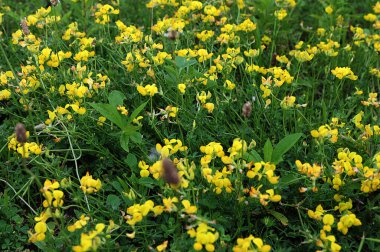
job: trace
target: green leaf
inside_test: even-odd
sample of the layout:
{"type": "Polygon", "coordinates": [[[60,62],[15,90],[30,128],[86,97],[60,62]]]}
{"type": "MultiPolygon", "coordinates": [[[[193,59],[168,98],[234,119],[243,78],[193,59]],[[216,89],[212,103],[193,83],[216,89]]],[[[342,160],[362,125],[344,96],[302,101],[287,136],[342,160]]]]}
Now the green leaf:
{"type": "Polygon", "coordinates": [[[138,183],[142,185],[151,189],[153,189],[155,184],[157,184],[157,182],[151,178],[149,177],[143,177],[145,178],[140,178],[138,181],[138,183]]]}
{"type": "Polygon", "coordinates": [[[288,225],[288,221],[289,222],[286,216],[281,213],[278,212],[273,210],[269,210],[268,212],[273,216],[285,226],[288,225]]]}
{"type": "Polygon", "coordinates": [[[116,107],[120,105],[123,105],[123,101],[127,98],[125,96],[122,92],[115,90],[111,92],[108,97],[109,104],[110,104],[114,107],[116,107]]]}
{"type": "Polygon", "coordinates": [[[111,207],[114,210],[118,210],[119,207],[121,202],[120,198],[117,195],[111,194],[107,196],[106,205],[111,207]]]}
{"type": "Polygon", "coordinates": [[[131,168],[136,167],[137,165],[137,159],[135,155],[131,153],[128,153],[126,160],[127,165],[131,168]]]}
{"type": "Polygon", "coordinates": [[[110,104],[98,103],[90,103],[90,105],[102,115],[112,122],[120,128],[122,128],[124,124],[124,122],[123,118],[117,110],[118,109],[114,106],[110,104]]]}
{"type": "Polygon", "coordinates": [[[255,162],[259,162],[263,161],[263,160],[257,151],[253,150],[252,149],[249,153],[245,153],[244,155],[244,159],[249,162],[253,161],[255,162]]]}
{"type": "Polygon", "coordinates": [[[380,243],[380,239],[372,238],[365,238],[365,240],[371,241],[375,242],[380,243]]]}
{"type": "Polygon", "coordinates": [[[124,192],[123,191],[123,190],[119,182],[117,181],[113,181],[110,183],[113,187],[114,188],[120,193],[124,192]]]}
{"type": "Polygon", "coordinates": [[[130,186],[122,179],[123,178],[117,177],[119,183],[122,187],[125,192],[129,191],[131,189],[130,186]]]}
{"type": "Polygon", "coordinates": [[[138,132],[136,131],[131,134],[130,135],[130,139],[135,143],[140,144],[142,141],[142,135],[138,132]]]}
{"type": "Polygon", "coordinates": [[[302,135],[302,133],[294,133],[296,134],[292,134],[285,137],[276,145],[273,151],[272,159],[271,161],[275,164],[277,164],[281,162],[282,160],[282,156],[292,148],[300,138],[302,135]]]}
{"type": "Polygon", "coordinates": [[[176,83],[177,83],[179,78],[179,74],[178,69],[172,66],[165,66],[164,68],[167,74],[165,74],[165,80],[171,83],[171,84],[176,83]]]}
{"type": "Polygon", "coordinates": [[[322,123],[326,123],[328,119],[327,108],[326,104],[323,100],[322,103],[322,123]]]}
{"type": "Polygon", "coordinates": [[[175,59],[175,64],[178,68],[182,69],[180,68],[185,68],[195,64],[198,62],[196,60],[192,59],[189,60],[183,57],[177,56],[175,59]]]}
{"type": "Polygon", "coordinates": [[[129,152],[129,134],[128,134],[124,132],[123,131],[120,137],[120,144],[123,149],[128,152],[129,152]]]}
{"type": "Polygon", "coordinates": [[[147,101],[143,103],[133,111],[128,120],[127,124],[130,124],[141,112],[145,107],[147,105],[148,101],[147,101]]]}
{"type": "Polygon", "coordinates": [[[280,184],[281,186],[279,187],[285,186],[289,186],[293,184],[295,184],[299,181],[305,178],[303,178],[303,177],[298,174],[288,173],[290,174],[288,174],[284,176],[280,176],[279,186],[280,184]]]}
{"type": "Polygon", "coordinates": [[[264,146],[264,161],[266,162],[270,162],[272,158],[273,147],[271,142],[268,138],[264,146]]]}

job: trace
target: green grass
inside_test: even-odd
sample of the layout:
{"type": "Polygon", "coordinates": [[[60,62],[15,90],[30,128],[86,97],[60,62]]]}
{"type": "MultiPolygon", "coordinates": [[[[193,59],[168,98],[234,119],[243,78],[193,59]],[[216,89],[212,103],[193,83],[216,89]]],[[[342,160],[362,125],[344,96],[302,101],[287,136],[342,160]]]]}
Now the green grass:
{"type": "Polygon", "coordinates": [[[175,1],[176,5],[157,4],[153,9],[146,7],[147,1],[63,1],[41,16],[35,15],[36,11],[45,5],[45,1],[5,1],[0,2],[1,23],[0,104],[0,230],[1,250],[10,251],[38,250],[49,251],[91,250],[128,251],[161,251],[188,251],[197,250],[238,251],[239,238],[252,237],[243,241],[254,251],[265,251],[268,247],[260,248],[259,239],[276,251],[344,251],[376,251],[380,235],[379,183],[380,153],[379,91],[380,7],[375,1],[295,1],[256,0],[238,1],[207,1],[197,2],[175,1]],[[162,173],[161,161],[166,158],[172,160],[181,179],[180,185],[169,185],[162,173]],[[109,23],[100,24],[97,20],[98,2],[110,5],[109,23]],[[22,122],[29,133],[27,143],[18,142],[15,137],[15,125],[22,122]],[[335,218],[324,240],[321,230],[328,229],[322,218],[329,213],[335,218]],[[335,72],[339,67],[349,67],[352,72],[340,80],[335,72]],[[206,30],[215,32],[211,39],[204,41],[196,34],[206,30]],[[352,224],[345,235],[342,227],[343,219],[349,217],[352,224]],[[83,215],[82,229],[68,230],[83,215]],[[251,102],[251,114],[243,115],[242,108],[247,102],[251,102]],[[79,60],[77,53],[93,52],[93,56],[79,60]],[[30,36],[25,28],[16,35],[25,16],[30,36]],[[35,216],[51,211],[49,218],[40,220],[35,216]],[[282,8],[287,14],[281,21],[276,16],[282,8]],[[72,22],[77,22],[77,30],[66,32],[72,22]],[[49,188],[46,181],[59,182],[59,187],[49,188]],[[117,20],[121,20],[127,27],[123,35],[117,20]],[[72,53],[56,61],[59,51],[72,53]],[[177,88],[180,82],[187,86],[184,94],[177,88]],[[319,204],[325,211],[312,216],[319,204]],[[196,211],[190,211],[184,200],[188,200],[196,211]],[[258,50],[254,58],[248,55],[249,50],[258,50]],[[228,89],[227,80],[235,84],[234,89],[228,89]],[[47,201],[51,192],[57,201],[47,201]],[[297,159],[303,164],[302,169],[296,166],[297,159]],[[288,60],[278,60],[279,56],[286,56],[288,60]],[[177,18],[163,24],[167,18],[177,18]],[[328,5],[334,10],[328,14],[328,5]],[[157,86],[157,91],[147,85],[157,86]],[[99,124],[99,117],[106,120],[99,124]]]}

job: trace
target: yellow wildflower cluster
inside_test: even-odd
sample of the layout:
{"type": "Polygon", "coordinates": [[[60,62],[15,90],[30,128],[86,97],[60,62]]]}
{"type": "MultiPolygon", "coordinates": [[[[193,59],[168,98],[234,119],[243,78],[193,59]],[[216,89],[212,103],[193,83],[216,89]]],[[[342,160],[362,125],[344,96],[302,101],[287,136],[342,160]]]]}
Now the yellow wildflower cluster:
{"type": "Polygon", "coordinates": [[[298,160],[297,159],[295,163],[298,170],[301,174],[305,174],[306,176],[310,178],[314,181],[318,179],[321,175],[323,171],[323,167],[315,163],[312,165],[311,165],[308,163],[302,163],[302,162],[298,160]]]}
{"type": "Polygon", "coordinates": [[[276,166],[273,164],[269,162],[253,162],[248,163],[246,166],[248,170],[246,174],[246,175],[249,179],[253,179],[257,177],[259,181],[260,181],[263,176],[265,177],[267,181],[271,184],[277,184],[279,181],[279,176],[275,176],[275,174],[276,166]]]}
{"type": "MultiPolygon", "coordinates": [[[[9,81],[15,79],[13,72],[9,71],[5,71],[7,72],[1,72],[0,75],[0,86],[3,86],[10,85],[9,81]]],[[[9,89],[2,89],[4,90],[0,90],[0,101],[5,100],[6,100],[10,99],[12,93],[11,92],[9,89]]]]}
{"type": "Polygon", "coordinates": [[[105,240],[100,237],[104,232],[102,231],[104,230],[106,226],[102,223],[98,223],[95,227],[95,229],[87,233],[82,233],[80,239],[80,245],[73,246],[72,249],[75,252],[96,251],[97,249],[104,241],[105,240]]]}
{"type": "Polygon", "coordinates": [[[86,36],[86,33],[84,32],[79,32],[78,25],[78,23],[77,22],[73,22],[69,24],[68,27],[62,36],[62,39],[67,41],[71,39],[72,36],[76,38],[81,38],[86,36]]]}
{"type": "Polygon", "coordinates": [[[178,160],[176,157],[173,162],[177,165],[176,166],[178,170],[178,175],[180,178],[181,187],[186,188],[188,188],[189,184],[189,181],[194,180],[195,176],[195,172],[196,166],[194,162],[194,161],[191,162],[191,164],[187,158],[182,158],[178,160]]]}
{"type": "MultiPolygon", "coordinates": [[[[228,177],[232,172],[225,167],[220,171],[215,171],[213,175],[213,170],[209,166],[212,160],[218,157],[222,160],[225,156],[225,153],[221,144],[215,142],[211,142],[205,146],[200,146],[200,151],[206,155],[201,158],[202,173],[203,177],[207,179],[208,182],[213,184],[217,187],[213,190],[219,195],[224,187],[227,193],[231,193],[233,188],[232,189],[232,184],[228,177]]],[[[228,156],[226,156],[229,160],[228,156]]]]}
{"type": "Polygon", "coordinates": [[[327,212],[323,209],[322,205],[318,205],[315,211],[309,210],[308,211],[308,215],[309,217],[318,221],[322,221],[323,227],[320,231],[320,235],[316,242],[317,246],[327,250],[337,252],[341,250],[341,246],[340,245],[336,243],[336,239],[334,235],[327,235],[326,232],[331,232],[332,228],[332,226],[334,223],[334,216],[331,214],[324,213],[327,212]]]}
{"type": "Polygon", "coordinates": [[[43,203],[44,208],[47,208],[37,217],[34,218],[37,223],[34,228],[35,233],[29,232],[30,237],[28,241],[33,243],[45,240],[47,229],[47,225],[46,223],[49,218],[54,217],[60,217],[62,214],[60,209],[63,205],[63,201],[64,193],[59,189],[60,185],[58,181],[51,181],[47,179],[44,183],[44,187],[40,190],[45,199],[43,203]],[[53,214],[53,209],[55,210],[53,214]]]}
{"type": "Polygon", "coordinates": [[[8,89],[3,89],[5,90],[1,90],[0,93],[0,101],[5,100],[6,100],[10,99],[11,93],[12,92],[8,89]]]}
{"type": "Polygon", "coordinates": [[[119,14],[119,10],[118,9],[114,9],[114,7],[108,4],[103,5],[101,4],[97,4],[96,7],[96,12],[94,13],[95,17],[95,22],[103,25],[111,22],[110,15],[117,15],[119,14]]]}
{"type": "Polygon", "coordinates": [[[149,1],[150,2],[146,4],[147,9],[148,8],[153,8],[159,6],[162,8],[167,5],[168,6],[177,6],[180,4],[175,0],[153,0],[149,1]]]}
{"type": "Polygon", "coordinates": [[[143,31],[142,33],[139,29],[132,25],[131,26],[127,26],[121,21],[119,20],[115,22],[120,32],[120,34],[115,37],[115,41],[118,43],[124,43],[128,44],[134,42],[132,43],[137,43],[143,40],[143,31]]]}
{"type": "MultiPolygon", "coordinates": [[[[368,193],[376,191],[380,188],[380,179],[379,170],[378,166],[374,168],[371,168],[367,166],[363,166],[363,158],[355,152],[350,152],[349,149],[339,149],[337,159],[333,162],[333,167],[335,171],[335,175],[333,181],[334,189],[339,190],[340,186],[344,183],[340,177],[345,174],[351,177],[355,176],[359,178],[361,182],[361,191],[368,193]]],[[[374,159],[375,160],[379,159],[379,154],[375,154],[374,159]]]]}
{"type": "Polygon", "coordinates": [[[237,241],[237,246],[236,244],[233,248],[233,252],[247,252],[252,251],[263,252],[267,252],[271,251],[271,246],[263,243],[262,239],[261,238],[257,238],[252,235],[250,235],[246,238],[238,238],[237,241]]]}
{"type": "Polygon", "coordinates": [[[319,127],[318,130],[313,130],[310,132],[312,137],[315,138],[318,143],[323,143],[324,139],[328,139],[330,142],[335,143],[338,141],[338,134],[339,132],[337,128],[331,128],[330,125],[326,124],[319,127]]]}
{"type": "MultiPolygon", "coordinates": [[[[327,235],[325,230],[321,229],[323,230],[320,230],[320,238],[316,243],[316,245],[324,249],[323,251],[339,252],[341,250],[341,246],[337,243],[336,244],[336,239],[334,235],[327,235]]],[[[326,219],[326,221],[329,221],[329,219],[326,219]]],[[[318,251],[320,251],[319,249],[318,251]]]]}
{"type": "Polygon", "coordinates": [[[81,185],[80,187],[82,191],[86,194],[90,194],[98,192],[101,189],[102,185],[100,179],[96,179],[96,180],[91,177],[93,176],[88,174],[90,173],[88,171],[85,176],[82,177],[80,181],[81,185]]]}
{"type": "Polygon", "coordinates": [[[197,207],[195,205],[191,205],[191,204],[189,200],[182,200],[182,202],[181,202],[184,208],[183,207],[183,211],[187,214],[195,214],[197,211],[197,207]]]}
{"type": "Polygon", "coordinates": [[[58,67],[60,63],[63,59],[67,59],[71,57],[72,55],[72,53],[70,52],[66,52],[60,51],[57,53],[51,52],[53,51],[49,48],[47,47],[43,49],[42,48],[41,53],[38,57],[38,61],[40,70],[43,71],[44,71],[45,67],[44,66],[45,62],[47,66],[56,68],[57,67],[58,67]]]}
{"type": "Polygon", "coordinates": [[[170,156],[180,151],[181,152],[185,152],[188,148],[188,147],[183,145],[181,140],[177,139],[164,139],[164,146],[158,143],[156,145],[156,151],[160,154],[162,158],[165,158],[170,156]]]}
{"type": "MultiPolygon", "coordinates": [[[[14,134],[9,137],[8,138],[8,149],[11,150],[15,151],[20,154],[23,158],[29,158],[30,154],[39,155],[43,152],[42,151],[43,145],[35,142],[33,142],[19,143],[16,138],[15,134],[14,134]]],[[[28,139],[30,134],[29,131],[26,132],[26,136],[28,139]]]]}
{"type": "Polygon", "coordinates": [[[360,220],[356,218],[356,215],[351,213],[352,214],[346,214],[341,217],[337,225],[337,229],[343,233],[345,236],[347,233],[349,228],[353,226],[359,226],[362,224],[360,220]]]}
{"type": "Polygon", "coordinates": [[[257,187],[257,189],[253,187],[251,187],[248,189],[244,189],[244,192],[250,194],[248,195],[252,198],[259,199],[260,204],[263,206],[267,206],[269,203],[270,202],[277,202],[281,201],[281,195],[275,194],[274,189],[269,189],[264,192],[266,193],[261,193],[260,190],[263,185],[261,185],[257,187]]]}
{"type": "Polygon", "coordinates": [[[38,52],[41,41],[42,40],[31,33],[27,34],[25,34],[21,31],[23,30],[18,30],[12,34],[12,43],[20,45],[22,47],[26,47],[30,52],[34,53],[38,52]]]}
{"type": "Polygon", "coordinates": [[[87,225],[88,221],[89,220],[91,219],[87,216],[83,214],[82,214],[79,219],[79,220],[76,221],[73,225],[69,225],[67,228],[68,231],[70,232],[74,232],[76,230],[82,229],[83,227],[87,225]]]}
{"type": "MultiPolygon", "coordinates": [[[[340,48],[340,44],[337,42],[333,40],[329,39],[326,40],[328,41],[321,41],[321,42],[317,44],[318,50],[322,52],[327,56],[331,57],[335,57],[340,53],[336,50],[340,48]]],[[[335,75],[334,71],[333,74],[335,75]]],[[[338,75],[337,77],[339,78],[338,75]]]]}
{"type": "Polygon", "coordinates": [[[77,102],[73,104],[66,104],[65,107],[62,107],[58,106],[55,110],[51,111],[50,110],[46,111],[48,112],[49,120],[48,118],[45,122],[46,125],[49,125],[53,123],[53,121],[57,118],[62,119],[64,115],[66,115],[66,119],[70,121],[72,119],[72,115],[68,108],[70,108],[76,113],[80,115],[82,115],[86,113],[86,109],[84,107],[80,107],[79,104],[79,102],[77,102]]]}
{"type": "Polygon", "coordinates": [[[155,216],[160,215],[163,211],[163,206],[154,206],[154,202],[150,200],[149,200],[142,204],[135,204],[127,208],[127,215],[123,218],[125,218],[127,223],[131,226],[134,227],[137,223],[142,221],[143,217],[147,216],[150,211],[154,213],[155,216]]]}
{"type": "MultiPolygon", "coordinates": [[[[162,159],[169,157],[179,152],[185,152],[187,149],[187,147],[182,145],[182,141],[177,139],[164,139],[164,146],[158,143],[157,142],[155,151],[160,155],[160,159],[155,162],[151,165],[146,164],[143,160],[139,161],[138,166],[140,169],[140,177],[149,177],[151,174],[155,179],[159,179],[161,177],[163,168],[162,167],[162,159]]],[[[195,164],[193,163],[189,164],[188,159],[180,159],[180,161],[176,157],[173,161],[179,170],[178,174],[180,178],[180,186],[186,188],[188,187],[189,181],[194,179],[194,174],[195,164]]]]}
{"type": "Polygon", "coordinates": [[[380,104],[380,103],[377,97],[378,97],[378,94],[376,93],[369,93],[367,101],[361,101],[361,103],[365,106],[374,106],[375,108],[379,108],[380,104]]]}
{"type": "Polygon", "coordinates": [[[324,213],[325,212],[322,206],[323,205],[319,205],[317,206],[315,211],[313,211],[309,209],[307,213],[310,218],[320,221],[321,220],[324,213]]]}
{"type": "Polygon", "coordinates": [[[58,22],[62,19],[61,18],[60,16],[48,16],[51,11],[51,7],[47,7],[49,8],[41,8],[37,10],[34,14],[27,16],[26,21],[27,19],[27,25],[30,26],[34,26],[40,29],[44,28],[47,25],[53,23],[58,22]]]}
{"type": "Polygon", "coordinates": [[[197,251],[199,251],[203,249],[203,248],[207,251],[214,251],[215,249],[214,243],[218,240],[219,236],[219,233],[213,228],[209,226],[205,223],[202,222],[198,224],[196,229],[192,228],[189,230],[187,232],[191,238],[195,238],[195,242],[193,246],[193,248],[197,251]]]}
{"type": "Polygon", "coordinates": [[[148,96],[153,97],[157,92],[158,94],[158,87],[157,89],[156,84],[152,84],[152,85],[149,84],[144,86],[140,85],[137,85],[137,91],[143,96],[145,96],[150,95],[148,96]]]}
{"type": "Polygon", "coordinates": [[[349,67],[336,67],[335,69],[331,70],[331,73],[337,77],[338,79],[342,79],[347,77],[348,78],[352,80],[357,80],[358,78],[359,77],[355,75],[349,67]]]}

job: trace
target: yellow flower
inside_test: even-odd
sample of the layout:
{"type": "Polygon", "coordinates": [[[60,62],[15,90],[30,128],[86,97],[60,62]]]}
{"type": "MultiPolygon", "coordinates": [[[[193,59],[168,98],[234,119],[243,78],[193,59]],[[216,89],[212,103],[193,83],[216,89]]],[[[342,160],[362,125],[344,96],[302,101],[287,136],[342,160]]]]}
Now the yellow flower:
{"type": "Polygon", "coordinates": [[[202,106],[206,109],[207,109],[208,113],[212,113],[214,109],[214,104],[212,103],[207,103],[202,106]]]}
{"type": "Polygon", "coordinates": [[[281,199],[281,195],[276,195],[274,194],[274,190],[272,189],[268,189],[270,190],[266,190],[266,192],[269,196],[269,200],[273,202],[279,202],[281,199]]]}
{"type": "Polygon", "coordinates": [[[219,233],[215,231],[215,229],[210,227],[205,223],[201,222],[198,226],[196,230],[192,229],[188,230],[187,234],[189,234],[191,238],[195,238],[195,242],[193,246],[195,250],[199,251],[203,249],[203,247],[208,251],[213,251],[215,250],[215,246],[213,245],[219,237],[219,233]]]}
{"type": "Polygon", "coordinates": [[[99,126],[103,126],[104,122],[106,121],[106,117],[102,116],[101,115],[98,119],[97,123],[99,126]]]}
{"type": "Polygon", "coordinates": [[[326,7],[325,8],[325,12],[329,15],[331,15],[333,13],[333,9],[331,5],[330,5],[326,7]]]}
{"type": "Polygon", "coordinates": [[[195,206],[191,206],[191,205],[190,201],[186,200],[184,200],[183,199],[182,204],[184,207],[185,212],[188,214],[193,214],[197,212],[197,207],[195,206]]]}
{"type": "Polygon", "coordinates": [[[214,31],[209,30],[205,30],[201,32],[196,34],[197,38],[204,42],[210,39],[214,36],[214,31]]]}
{"type": "Polygon", "coordinates": [[[93,230],[88,233],[82,233],[81,236],[80,241],[80,245],[74,246],[72,247],[73,251],[77,252],[88,251],[96,251],[99,246],[101,245],[102,241],[102,240],[99,236],[103,231],[105,227],[104,223],[99,223],[95,226],[95,230],[93,230]]]}
{"type": "Polygon", "coordinates": [[[166,250],[168,243],[167,239],[166,241],[165,241],[161,244],[156,247],[157,251],[161,252],[162,251],[166,250]]]}
{"type": "Polygon", "coordinates": [[[47,232],[47,227],[46,223],[41,221],[36,224],[34,228],[35,232],[36,233],[30,235],[32,236],[29,238],[29,242],[33,242],[34,243],[39,241],[43,241],[44,240],[46,236],[45,235],[46,230],[47,232]]]}
{"type": "Polygon", "coordinates": [[[81,215],[80,219],[74,223],[74,224],[67,227],[67,230],[70,232],[75,232],[73,231],[83,228],[86,224],[87,226],[87,223],[90,218],[86,216],[84,215],[85,214],[81,215]]]}
{"type": "Polygon", "coordinates": [[[225,87],[229,90],[233,90],[234,89],[236,85],[229,80],[226,80],[225,83],[225,87]]]}
{"type": "Polygon", "coordinates": [[[364,16],[364,18],[365,20],[371,22],[375,22],[377,20],[377,16],[374,14],[370,13],[364,16]]]}
{"type": "Polygon", "coordinates": [[[197,52],[199,58],[198,59],[199,62],[203,62],[211,58],[213,54],[214,53],[208,53],[207,50],[203,49],[199,49],[197,52]]]}
{"type": "Polygon", "coordinates": [[[125,107],[126,106],[123,106],[119,105],[118,107],[117,105],[117,110],[120,111],[121,114],[124,115],[128,115],[129,112],[128,111],[125,107]]]}
{"type": "Polygon", "coordinates": [[[0,93],[0,101],[4,100],[8,100],[10,98],[11,94],[10,90],[8,89],[4,89],[6,90],[1,90],[0,93]]]}
{"type": "Polygon", "coordinates": [[[158,89],[155,84],[149,85],[151,84],[149,84],[145,86],[137,85],[137,91],[143,96],[145,96],[150,95],[148,96],[153,97],[158,91],[158,89]]]}
{"type": "Polygon", "coordinates": [[[97,180],[93,179],[91,175],[90,176],[88,171],[86,174],[86,175],[81,178],[81,185],[80,187],[84,193],[89,194],[94,193],[99,191],[102,185],[100,180],[98,178],[97,180]]]}
{"type": "Polygon", "coordinates": [[[323,229],[326,231],[331,231],[331,225],[333,225],[334,221],[334,216],[330,214],[327,214],[323,216],[323,224],[325,225],[323,229]]]}
{"type": "Polygon", "coordinates": [[[140,161],[138,165],[138,166],[141,170],[140,171],[140,176],[143,177],[149,177],[150,174],[148,168],[149,168],[149,164],[148,166],[144,161],[140,161]]]}
{"type": "Polygon", "coordinates": [[[357,80],[358,78],[359,77],[355,75],[349,67],[336,67],[335,69],[331,70],[331,73],[337,77],[338,79],[342,79],[346,77],[352,80],[357,80]]]}
{"type": "Polygon", "coordinates": [[[287,11],[285,9],[281,9],[277,11],[276,10],[274,14],[277,18],[277,19],[281,21],[282,20],[287,16],[287,11]]]}
{"type": "Polygon", "coordinates": [[[171,198],[169,197],[170,198],[165,198],[164,197],[163,202],[165,209],[165,211],[168,212],[176,211],[177,209],[177,208],[174,203],[177,203],[178,202],[178,198],[176,197],[171,198]]]}
{"type": "Polygon", "coordinates": [[[347,214],[343,216],[342,216],[339,221],[337,227],[338,231],[342,232],[345,236],[347,233],[349,228],[353,226],[358,226],[362,225],[361,221],[358,219],[357,219],[355,214],[347,214]]]}
{"type": "Polygon", "coordinates": [[[183,83],[179,83],[181,84],[177,84],[179,85],[177,86],[179,91],[180,91],[181,94],[184,94],[186,90],[186,85],[183,83]]]}
{"type": "Polygon", "coordinates": [[[308,213],[307,211],[309,217],[316,220],[321,220],[323,215],[325,211],[322,206],[323,205],[318,205],[315,211],[309,210],[308,209],[308,213]]]}
{"type": "Polygon", "coordinates": [[[245,252],[252,251],[265,252],[269,252],[271,249],[272,248],[268,245],[264,245],[263,241],[259,238],[255,238],[254,236],[250,235],[249,237],[245,238],[238,238],[237,241],[237,246],[236,244],[233,248],[233,252],[245,252]]]}

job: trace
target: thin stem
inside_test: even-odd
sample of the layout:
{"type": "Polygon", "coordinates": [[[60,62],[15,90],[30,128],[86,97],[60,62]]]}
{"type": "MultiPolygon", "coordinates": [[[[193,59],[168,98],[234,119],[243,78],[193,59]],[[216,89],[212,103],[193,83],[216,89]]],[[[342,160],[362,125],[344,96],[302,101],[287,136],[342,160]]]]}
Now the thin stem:
{"type": "MultiPolygon", "coordinates": [[[[76,174],[80,184],[82,187],[81,178],[80,180],[79,170],[78,166],[77,161],[78,160],[75,153],[68,130],[65,125],[61,122],[61,124],[65,130],[66,134],[67,135],[70,147],[73,156],[73,160],[75,165],[76,174]]],[[[84,193],[84,196],[88,210],[91,211],[90,208],[88,200],[86,193],[84,193]]]]}
{"type": "Polygon", "coordinates": [[[19,196],[17,192],[12,185],[11,185],[5,180],[0,178],[0,182],[1,181],[7,184],[13,191],[22,202],[28,206],[31,211],[32,211],[34,215],[38,215],[38,214],[24,199],[20,196],[19,196]]]}

